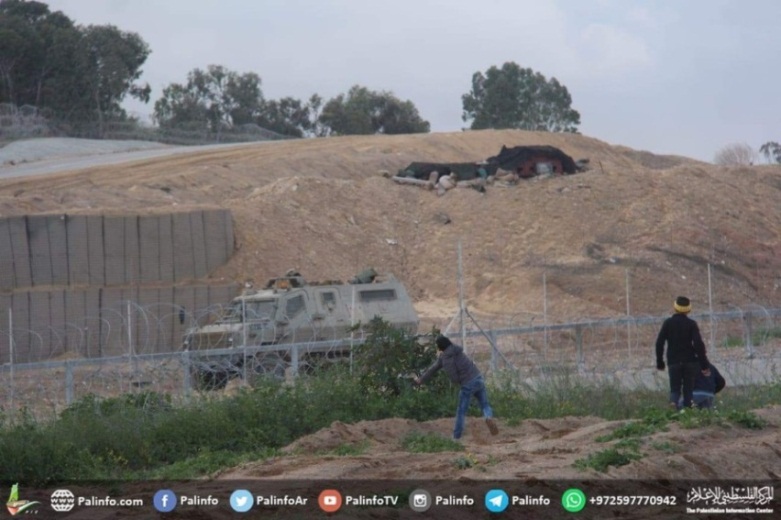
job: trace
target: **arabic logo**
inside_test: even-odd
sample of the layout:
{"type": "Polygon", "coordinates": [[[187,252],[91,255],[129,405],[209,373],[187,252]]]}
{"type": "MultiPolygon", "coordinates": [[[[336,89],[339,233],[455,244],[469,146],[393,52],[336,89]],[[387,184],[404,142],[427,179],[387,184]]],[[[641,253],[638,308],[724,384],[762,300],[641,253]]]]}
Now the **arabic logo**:
{"type": "Polygon", "coordinates": [[[12,516],[14,516],[24,512],[29,511],[35,506],[40,505],[40,502],[19,499],[19,487],[18,483],[12,486],[10,495],[6,505],[9,512],[12,516]]]}
{"type": "Polygon", "coordinates": [[[766,505],[772,501],[774,496],[774,489],[772,485],[760,487],[755,486],[739,487],[731,487],[727,492],[719,486],[700,488],[702,487],[692,488],[687,494],[687,503],[696,503],[703,502],[708,505],[721,505],[752,504],[760,506],[766,505]]]}

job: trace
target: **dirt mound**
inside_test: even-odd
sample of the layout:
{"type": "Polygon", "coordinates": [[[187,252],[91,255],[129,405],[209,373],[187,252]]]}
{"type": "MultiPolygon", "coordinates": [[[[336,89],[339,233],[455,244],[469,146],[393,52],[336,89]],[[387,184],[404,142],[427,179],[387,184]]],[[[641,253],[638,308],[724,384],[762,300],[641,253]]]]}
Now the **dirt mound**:
{"type": "Polygon", "coordinates": [[[604,472],[592,468],[578,469],[573,464],[591,455],[615,447],[620,440],[602,442],[596,441],[628,421],[608,421],[593,417],[568,417],[557,419],[528,419],[513,427],[499,420],[500,434],[492,438],[481,419],[469,417],[462,450],[436,453],[411,453],[403,448],[403,438],[412,433],[437,434],[449,439],[453,420],[445,419],[420,423],[410,420],[396,419],[350,424],[336,422],[314,434],[301,438],[283,450],[284,455],[262,462],[247,464],[221,474],[219,479],[294,479],[303,478],[348,479],[447,479],[451,480],[534,479],[652,479],[670,478],[689,479],[733,479],[780,478],[781,444],[778,433],[781,422],[781,405],[756,411],[768,424],[763,430],[751,430],[735,425],[685,429],[673,422],[666,431],[659,431],[640,438],[640,458],[620,467],[610,467],[604,472]]]}
{"type": "Polygon", "coordinates": [[[777,167],[722,168],[680,157],[660,156],[609,144],[580,135],[508,131],[389,136],[358,136],[261,143],[90,169],[37,179],[0,181],[0,215],[42,212],[147,212],[196,207],[223,207],[233,210],[238,250],[229,263],[212,276],[236,281],[265,280],[295,267],[310,279],[347,279],[369,265],[402,278],[427,322],[442,327],[457,309],[457,246],[463,244],[466,303],[475,311],[508,317],[542,313],[542,294],[547,293],[549,319],[614,316],[626,312],[626,278],[630,275],[632,314],[665,314],[674,295],[684,292],[696,302],[708,302],[708,264],[713,265],[714,310],[757,303],[772,307],[778,298],[777,272],[781,269],[781,207],[777,203],[781,180],[777,167]],[[514,188],[490,187],[485,195],[470,189],[455,189],[442,197],[417,187],[397,185],[377,172],[398,170],[413,161],[465,162],[494,156],[503,145],[554,145],[574,158],[590,158],[592,170],[574,175],[524,181],[514,188]]]}

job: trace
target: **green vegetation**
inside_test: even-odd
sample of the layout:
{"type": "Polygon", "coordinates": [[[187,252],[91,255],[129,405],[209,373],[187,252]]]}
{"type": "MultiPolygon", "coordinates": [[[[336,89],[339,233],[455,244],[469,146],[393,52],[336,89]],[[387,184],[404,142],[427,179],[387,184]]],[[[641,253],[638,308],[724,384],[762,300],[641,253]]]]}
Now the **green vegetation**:
{"type": "Polygon", "coordinates": [[[625,449],[610,448],[590,454],[587,458],[577,460],[574,464],[575,468],[582,469],[591,468],[604,473],[610,466],[618,467],[628,464],[634,460],[638,460],[642,456],[638,452],[631,449],[625,449]]]}
{"type": "Polygon", "coordinates": [[[476,466],[485,472],[485,468],[481,466],[478,466],[479,462],[472,454],[468,453],[460,456],[454,460],[454,464],[458,469],[463,470],[471,468],[476,466]]]}
{"type": "MultiPolygon", "coordinates": [[[[377,323],[365,346],[354,354],[352,374],[346,366],[336,365],[315,376],[301,376],[293,386],[273,379],[258,379],[253,386],[231,396],[205,394],[185,403],[174,403],[169,396],[151,392],[140,392],[112,398],[84,397],[53,419],[41,422],[26,410],[0,411],[0,480],[25,482],[31,485],[45,485],[68,480],[105,480],[155,478],[197,478],[243,462],[280,456],[279,449],[336,421],[347,423],[395,417],[423,421],[453,416],[457,391],[440,375],[423,388],[413,387],[403,376],[418,371],[433,359],[430,341],[421,343],[377,323]],[[377,362],[388,364],[376,370],[377,362]]],[[[612,382],[595,383],[564,375],[544,380],[534,389],[511,377],[491,381],[489,392],[496,415],[511,425],[529,418],[551,418],[572,415],[601,417],[611,420],[630,420],[599,440],[615,443],[604,451],[578,463],[584,467],[603,467],[638,458],[645,438],[675,422],[686,429],[712,425],[755,429],[764,427],[764,422],[750,410],[781,403],[781,384],[733,387],[719,395],[718,410],[675,412],[665,406],[659,391],[621,389],[612,382]]],[[[417,453],[464,451],[461,445],[439,435],[415,432],[402,439],[403,449],[417,453]]],[[[367,443],[339,446],[327,453],[338,456],[359,455],[369,448],[367,443]]],[[[469,411],[476,416],[480,412],[474,407],[469,411]]]]}
{"type": "Polygon", "coordinates": [[[449,451],[461,451],[465,448],[458,442],[435,433],[412,432],[403,438],[401,445],[403,449],[410,452],[417,453],[433,453],[449,451]]]}

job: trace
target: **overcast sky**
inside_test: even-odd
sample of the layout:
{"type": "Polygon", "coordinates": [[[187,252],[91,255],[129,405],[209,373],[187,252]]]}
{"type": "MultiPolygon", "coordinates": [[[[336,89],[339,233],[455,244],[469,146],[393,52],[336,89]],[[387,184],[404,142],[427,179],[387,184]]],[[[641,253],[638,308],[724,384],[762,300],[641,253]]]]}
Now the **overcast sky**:
{"type": "Polygon", "coordinates": [[[240,73],[255,72],[261,77],[264,96],[268,99],[290,96],[305,99],[316,92],[326,100],[358,84],[411,100],[435,133],[463,129],[461,96],[470,90],[471,74],[510,61],[558,79],[570,90],[574,108],[581,113],[581,133],[609,142],[659,153],[673,153],[710,161],[718,147],[743,141],[756,149],[766,141],[781,141],[781,3],[777,0],[701,0],[644,2],[621,0],[44,0],[52,10],[61,10],[78,24],[113,24],[124,30],[137,32],[152,48],[141,79],[152,85],[152,101],[147,105],[128,101],[125,108],[138,114],[150,114],[165,85],[185,81],[188,71],[217,63],[240,73]]]}

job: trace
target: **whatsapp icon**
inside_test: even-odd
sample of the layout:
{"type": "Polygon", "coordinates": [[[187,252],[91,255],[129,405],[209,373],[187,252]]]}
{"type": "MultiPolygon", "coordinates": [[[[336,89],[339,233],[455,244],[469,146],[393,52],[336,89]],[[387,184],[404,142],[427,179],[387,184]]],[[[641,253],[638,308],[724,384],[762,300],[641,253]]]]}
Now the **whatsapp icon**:
{"type": "Polygon", "coordinates": [[[586,506],[586,496],[582,490],[575,488],[570,488],[563,493],[562,498],[562,505],[565,510],[569,512],[574,513],[581,511],[586,506]]]}

